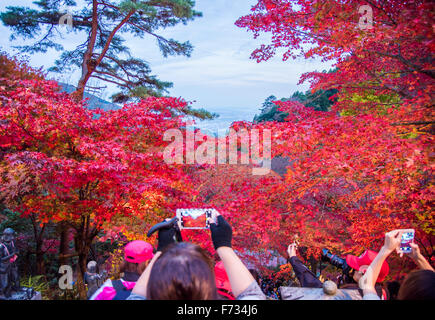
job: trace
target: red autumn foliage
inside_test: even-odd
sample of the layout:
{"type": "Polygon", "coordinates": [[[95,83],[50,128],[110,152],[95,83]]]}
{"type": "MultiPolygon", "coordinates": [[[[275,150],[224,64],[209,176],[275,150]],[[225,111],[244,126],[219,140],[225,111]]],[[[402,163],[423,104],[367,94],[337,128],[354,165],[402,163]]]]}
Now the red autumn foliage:
{"type": "Polygon", "coordinates": [[[433,107],[434,77],[433,71],[434,51],[434,5],[432,1],[369,1],[373,14],[373,28],[368,30],[359,27],[360,18],[359,7],[364,4],[357,1],[321,1],[259,0],[249,15],[240,18],[235,24],[253,32],[256,38],[262,32],[271,34],[271,42],[254,51],[251,57],[260,62],[268,59],[284,50],[283,59],[302,57],[320,57],[325,61],[334,61],[335,72],[326,73],[312,72],[302,76],[301,81],[310,80],[312,91],[335,88],[339,90],[338,99],[331,112],[315,112],[296,102],[275,102],[289,115],[286,122],[259,124],[255,127],[270,128],[274,133],[273,156],[290,157],[291,165],[285,178],[288,193],[283,202],[287,203],[290,214],[279,230],[286,230],[288,240],[292,234],[299,234],[302,242],[315,252],[323,246],[346,252],[360,253],[366,248],[378,249],[385,231],[395,228],[415,228],[417,232],[416,240],[429,258],[434,256],[433,175],[433,107]]]}
{"type": "Polygon", "coordinates": [[[182,202],[183,194],[189,190],[189,178],[180,166],[170,166],[165,163],[162,156],[163,134],[168,128],[179,128],[184,124],[181,118],[173,115],[173,111],[180,110],[188,106],[183,100],[174,98],[150,98],[135,104],[125,105],[122,109],[114,111],[88,110],[83,103],[75,103],[68,94],[60,92],[55,82],[38,79],[25,80],[3,79],[0,94],[0,135],[2,139],[1,152],[1,188],[2,200],[12,209],[20,212],[24,215],[37,215],[40,225],[50,221],[67,223],[74,231],[75,250],[79,258],[80,275],[84,272],[90,245],[96,236],[115,218],[131,216],[141,218],[153,214],[146,222],[153,224],[177,205],[177,201],[182,202]],[[160,216],[154,212],[158,207],[163,208],[160,216]]]}
{"type": "Polygon", "coordinates": [[[240,18],[235,24],[253,32],[255,37],[264,32],[271,33],[271,43],[263,45],[252,53],[252,58],[260,62],[268,59],[284,50],[283,59],[302,57],[306,58],[319,57],[324,61],[333,61],[337,71],[332,73],[311,72],[302,76],[301,81],[311,80],[312,90],[335,88],[339,90],[339,100],[334,109],[338,111],[349,110],[372,113],[388,109],[386,117],[394,123],[416,123],[420,125],[433,125],[433,99],[435,75],[433,69],[435,46],[433,22],[435,3],[429,0],[404,1],[370,1],[366,3],[358,1],[316,1],[260,0],[253,8],[251,14],[240,18]],[[361,27],[359,23],[368,23],[358,9],[363,5],[367,5],[371,8],[373,20],[372,29],[361,27]],[[371,94],[377,97],[391,97],[387,99],[366,99],[362,101],[353,99],[354,95],[366,95],[371,94]]]}
{"type": "MultiPolygon", "coordinates": [[[[250,165],[168,165],[163,159],[163,150],[169,143],[162,138],[167,129],[179,129],[184,133],[185,121],[176,113],[188,105],[185,101],[175,98],[149,98],[114,111],[90,110],[61,92],[54,82],[47,81],[18,62],[11,62],[8,73],[16,76],[2,76],[0,90],[0,169],[2,202],[25,215],[36,215],[41,224],[51,221],[67,223],[74,231],[75,249],[79,258],[79,268],[83,274],[89,247],[98,235],[107,236],[114,231],[139,237],[153,224],[167,217],[174,216],[176,208],[216,207],[233,225],[235,249],[259,266],[264,265],[276,252],[284,256],[286,247],[297,234],[301,244],[308,248],[307,256],[316,256],[324,246],[342,253],[360,254],[365,249],[378,249],[386,231],[396,228],[416,228],[416,239],[426,257],[434,257],[434,191],[433,108],[434,76],[432,68],[434,47],[433,32],[433,3],[429,1],[372,1],[374,20],[373,30],[358,29],[360,1],[309,1],[259,0],[251,14],[238,20],[237,25],[249,29],[257,35],[261,32],[271,32],[273,42],[254,51],[253,56],[258,61],[268,60],[284,47],[284,60],[299,54],[306,58],[317,56],[335,62],[336,71],[331,73],[308,73],[300,81],[310,80],[313,90],[336,88],[338,101],[330,112],[315,111],[295,101],[276,102],[288,116],[285,122],[248,123],[242,122],[233,124],[234,129],[269,129],[272,133],[272,156],[290,158],[287,174],[282,178],[273,173],[263,176],[253,176],[250,165]]],[[[213,252],[208,231],[186,231],[182,237],[200,244],[213,252]]]]}

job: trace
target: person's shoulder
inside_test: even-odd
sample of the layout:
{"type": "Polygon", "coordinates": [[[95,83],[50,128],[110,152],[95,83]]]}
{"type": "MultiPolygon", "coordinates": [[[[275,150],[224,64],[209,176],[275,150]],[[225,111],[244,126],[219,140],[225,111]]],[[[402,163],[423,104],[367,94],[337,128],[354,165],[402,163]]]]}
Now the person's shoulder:
{"type": "Polygon", "coordinates": [[[266,300],[266,296],[264,294],[256,281],[253,281],[245,290],[236,297],[236,300],[266,300]]]}
{"type": "Polygon", "coordinates": [[[127,297],[126,301],[127,300],[146,300],[146,298],[145,297],[138,294],[132,293],[127,297]]]}
{"type": "Polygon", "coordinates": [[[371,293],[368,293],[364,294],[363,299],[364,300],[380,300],[380,297],[375,293],[369,292],[371,293]]]}

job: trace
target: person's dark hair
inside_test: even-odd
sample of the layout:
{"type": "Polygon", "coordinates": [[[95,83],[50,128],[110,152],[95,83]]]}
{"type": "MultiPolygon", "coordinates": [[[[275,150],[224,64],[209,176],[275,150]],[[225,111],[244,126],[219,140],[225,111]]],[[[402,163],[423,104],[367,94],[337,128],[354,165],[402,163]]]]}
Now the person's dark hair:
{"type": "Polygon", "coordinates": [[[155,262],[152,268],[147,288],[147,297],[152,300],[213,300],[217,299],[217,293],[213,263],[206,251],[197,245],[185,242],[172,244],[165,248],[160,256],[155,262]]]}
{"type": "Polygon", "coordinates": [[[415,270],[408,274],[401,285],[399,291],[398,296],[398,300],[435,300],[435,272],[428,270],[415,270]]]}
{"type": "Polygon", "coordinates": [[[390,300],[397,300],[398,293],[400,288],[400,282],[398,281],[390,281],[386,283],[386,286],[390,294],[390,300]]]}
{"type": "Polygon", "coordinates": [[[126,261],[123,261],[120,266],[119,272],[122,273],[128,272],[133,273],[137,273],[135,274],[141,275],[144,271],[149,263],[150,260],[149,260],[139,264],[126,261]]]}
{"type": "Polygon", "coordinates": [[[256,281],[258,283],[260,283],[261,278],[258,271],[255,269],[249,269],[249,271],[256,281]]]}

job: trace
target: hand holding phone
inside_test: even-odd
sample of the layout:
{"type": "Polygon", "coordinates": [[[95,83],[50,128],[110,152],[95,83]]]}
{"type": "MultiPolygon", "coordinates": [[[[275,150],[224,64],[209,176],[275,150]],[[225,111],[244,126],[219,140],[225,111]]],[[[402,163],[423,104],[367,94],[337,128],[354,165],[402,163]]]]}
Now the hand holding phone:
{"type": "Polygon", "coordinates": [[[216,221],[216,217],[218,213],[216,210],[211,208],[205,209],[192,208],[192,209],[176,209],[176,215],[178,219],[178,223],[179,229],[209,229],[211,221],[216,221]]]}
{"type": "Polygon", "coordinates": [[[232,247],[232,228],[230,224],[224,219],[224,217],[217,213],[216,218],[217,219],[213,219],[210,226],[212,242],[216,250],[221,247],[232,247]]]}
{"type": "Polygon", "coordinates": [[[411,243],[413,243],[414,238],[415,234],[415,230],[413,229],[402,229],[399,231],[402,231],[402,235],[399,247],[397,250],[398,253],[402,255],[403,254],[407,254],[411,253],[412,250],[411,243]]]}

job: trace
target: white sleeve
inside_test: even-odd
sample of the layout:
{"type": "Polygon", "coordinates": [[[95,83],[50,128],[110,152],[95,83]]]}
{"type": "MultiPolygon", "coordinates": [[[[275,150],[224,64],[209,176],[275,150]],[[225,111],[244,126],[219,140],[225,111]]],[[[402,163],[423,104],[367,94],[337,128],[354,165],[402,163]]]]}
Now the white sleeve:
{"type": "Polygon", "coordinates": [[[266,300],[266,296],[264,294],[256,281],[253,281],[245,290],[236,297],[236,300],[266,300]]]}
{"type": "Polygon", "coordinates": [[[379,296],[377,294],[373,293],[368,293],[363,296],[363,300],[381,300],[379,296]]]}

